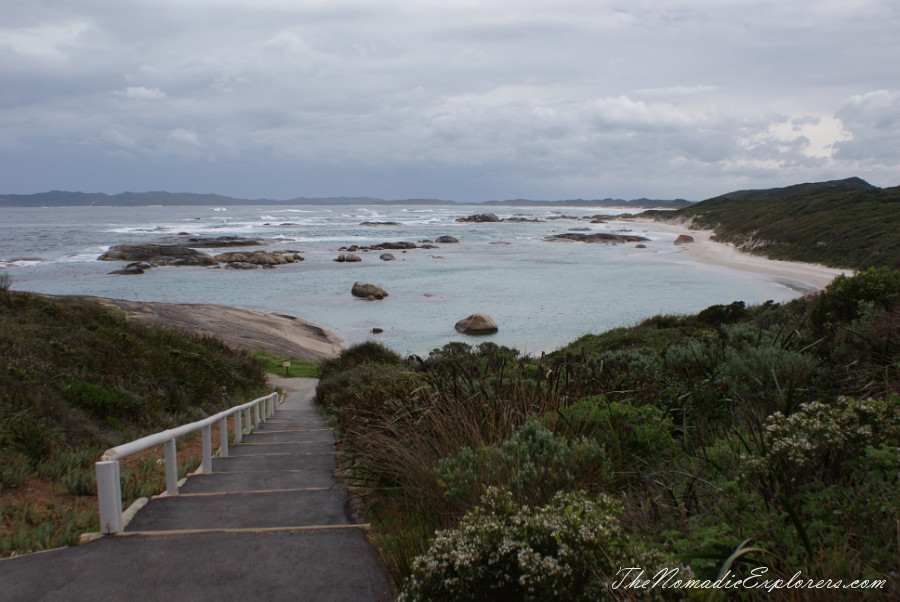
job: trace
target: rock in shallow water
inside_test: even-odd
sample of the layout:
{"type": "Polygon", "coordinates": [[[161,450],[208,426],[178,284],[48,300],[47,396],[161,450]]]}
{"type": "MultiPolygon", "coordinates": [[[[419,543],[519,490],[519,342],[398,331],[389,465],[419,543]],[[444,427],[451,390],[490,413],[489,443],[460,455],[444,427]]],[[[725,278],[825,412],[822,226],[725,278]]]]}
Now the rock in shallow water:
{"type": "Polygon", "coordinates": [[[498,332],[498,327],[495,321],[489,316],[485,314],[477,313],[465,318],[457,322],[454,329],[461,333],[474,335],[483,334],[492,334],[498,332]]]}
{"type": "Polygon", "coordinates": [[[354,296],[368,299],[370,296],[374,300],[380,300],[389,295],[381,286],[371,283],[355,282],[351,290],[351,294],[354,296]]]}

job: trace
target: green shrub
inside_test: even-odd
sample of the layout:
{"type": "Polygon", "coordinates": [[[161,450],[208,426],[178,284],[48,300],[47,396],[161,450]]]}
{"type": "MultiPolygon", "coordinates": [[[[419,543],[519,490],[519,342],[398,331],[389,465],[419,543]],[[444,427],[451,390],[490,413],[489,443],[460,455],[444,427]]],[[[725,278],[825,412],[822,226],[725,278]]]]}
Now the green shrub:
{"type": "Polygon", "coordinates": [[[375,365],[400,365],[403,361],[400,355],[378,342],[368,341],[350,347],[342,351],[338,357],[323,361],[321,365],[321,377],[325,378],[353,368],[358,366],[375,365]]]}
{"type": "Polygon", "coordinates": [[[616,473],[631,473],[654,466],[673,452],[676,443],[671,434],[672,422],[663,411],[651,405],[637,407],[628,403],[610,402],[601,396],[585,399],[571,406],[559,410],[554,421],[556,432],[569,437],[587,437],[600,443],[604,446],[612,471],[616,473]]]}
{"type": "Polygon", "coordinates": [[[121,397],[109,390],[85,381],[78,380],[70,384],[63,392],[64,398],[75,406],[82,408],[96,416],[103,418],[110,416],[121,415],[131,413],[134,409],[134,404],[129,403],[129,399],[121,397]]]}
{"type": "Polygon", "coordinates": [[[846,324],[859,317],[867,303],[883,308],[895,306],[900,302],[900,271],[883,268],[870,268],[851,276],[838,275],[816,298],[810,308],[810,319],[814,326],[823,328],[829,325],[846,324]]]}
{"type": "Polygon", "coordinates": [[[33,473],[33,469],[30,464],[22,454],[6,450],[0,450],[0,491],[19,487],[29,475],[33,473]]]}
{"type": "Polygon", "coordinates": [[[35,465],[50,457],[64,439],[64,432],[60,429],[51,427],[43,417],[37,415],[35,410],[24,409],[7,416],[0,426],[0,440],[19,452],[30,462],[35,465]]]}
{"type": "Polygon", "coordinates": [[[436,476],[447,488],[447,497],[475,502],[486,487],[494,485],[512,491],[518,500],[536,503],[548,500],[556,491],[595,486],[608,470],[603,445],[594,440],[581,436],[569,438],[555,434],[535,419],[530,419],[507,440],[498,446],[483,446],[477,449],[463,447],[457,455],[441,460],[436,470],[436,476]]]}
{"type": "Polygon", "coordinates": [[[707,308],[698,313],[697,318],[700,322],[710,325],[715,326],[734,323],[744,319],[748,314],[744,301],[736,301],[728,305],[714,305],[707,308]]]}
{"type": "MultiPolygon", "coordinates": [[[[536,507],[516,505],[510,492],[491,487],[481,499],[479,505],[461,519],[457,527],[437,533],[427,553],[415,559],[412,573],[399,597],[402,602],[450,600],[475,602],[564,600],[571,602],[613,599],[617,592],[609,587],[622,567],[644,567],[650,572],[663,561],[661,555],[644,552],[624,534],[619,522],[621,507],[613,498],[600,494],[594,501],[583,493],[558,493],[544,506],[536,507]]],[[[647,599],[664,595],[664,590],[647,590],[647,599]]]]}

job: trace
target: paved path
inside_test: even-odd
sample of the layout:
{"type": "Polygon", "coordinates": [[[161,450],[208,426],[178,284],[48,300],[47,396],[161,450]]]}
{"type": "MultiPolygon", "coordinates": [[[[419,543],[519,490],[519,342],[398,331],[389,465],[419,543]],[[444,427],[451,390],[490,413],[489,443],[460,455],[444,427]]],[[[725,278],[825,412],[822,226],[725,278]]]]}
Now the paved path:
{"type": "Polygon", "coordinates": [[[190,476],[177,496],[155,498],[137,513],[123,533],[83,545],[0,561],[0,596],[3,600],[180,601],[224,600],[297,601],[379,601],[392,599],[389,581],[366,537],[366,526],[353,524],[346,511],[347,492],[334,481],[334,440],[311,405],[315,380],[293,379],[281,382],[294,389],[263,427],[230,449],[230,457],[214,459],[212,474],[190,476]]]}

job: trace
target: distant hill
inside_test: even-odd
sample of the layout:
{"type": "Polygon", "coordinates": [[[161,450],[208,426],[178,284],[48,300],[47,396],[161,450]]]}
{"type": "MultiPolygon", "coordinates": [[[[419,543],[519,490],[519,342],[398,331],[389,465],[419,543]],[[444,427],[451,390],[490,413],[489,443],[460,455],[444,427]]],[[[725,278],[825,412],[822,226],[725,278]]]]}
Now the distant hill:
{"type": "MultiPolygon", "coordinates": [[[[354,205],[378,203],[392,205],[447,205],[462,204],[450,200],[426,199],[387,200],[368,197],[299,197],[288,200],[258,199],[243,199],[213,194],[154,192],[109,194],[60,191],[51,191],[27,195],[0,195],[0,207],[116,206],[218,206],[241,205],[354,205]]],[[[617,207],[632,207],[636,209],[659,208],[679,208],[691,204],[684,200],[658,200],[640,199],[629,201],[619,199],[585,200],[540,201],[521,199],[480,203],[486,205],[536,206],[617,207]]]]}
{"type": "Polygon", "coordinates": [[[646,212],[641,215],[667,220],[688,220],[697,228],[714,230],[717,240],[731,243],[744,250],[771,258],[824,264],[836,267],[860,269],[872,266],[900,268],[900,187],[878,188],[859,178],[802,184],[783,188],[737,191],[699,202],[673,212],[646,212]]]}
{"type": "Polygon", "coordinates": [[[544,201],[521,199],[498,201],[489,201],[480,204],[492,206],[540,206],[557,205],[571,207],[612,207],[619,208],[623,207],[639,209],[648,209],[653,208],[670,210],[690,206],[692,202],[682,199],[668,200],[640,199],[628,200],[607,198],[603,199],[587,200],[581,199],[554,201],[544,201]]]}

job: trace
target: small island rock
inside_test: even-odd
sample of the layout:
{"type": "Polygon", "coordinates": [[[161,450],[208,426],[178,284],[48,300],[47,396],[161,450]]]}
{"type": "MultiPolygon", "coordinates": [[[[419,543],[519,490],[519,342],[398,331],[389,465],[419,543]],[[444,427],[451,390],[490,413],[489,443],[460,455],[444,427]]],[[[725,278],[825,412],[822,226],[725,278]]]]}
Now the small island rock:
{"type": "Polygon", "coordinates": [[[492,334],[498,332],[498,327],[495,321],[489,316],[485,314],[476,313],[465,318],[457,322],[454,329],[461,333],[474,335],[481,334],[492,334]]]}
{"type": "Polygon", "coordinates": [[[354,296],[367,299],[371,297],[376,300],[380,300],[388,296],[388,294],[381,286],[371,283],[355,282],[351,290],[351,294],[354,296]]]}
{"type": "Polygon", "coordinates": [[[694,238],[691,236],[682,234],[675,239],[673,244],[678,245],[692,243],[694,242],[694,238]]]}

